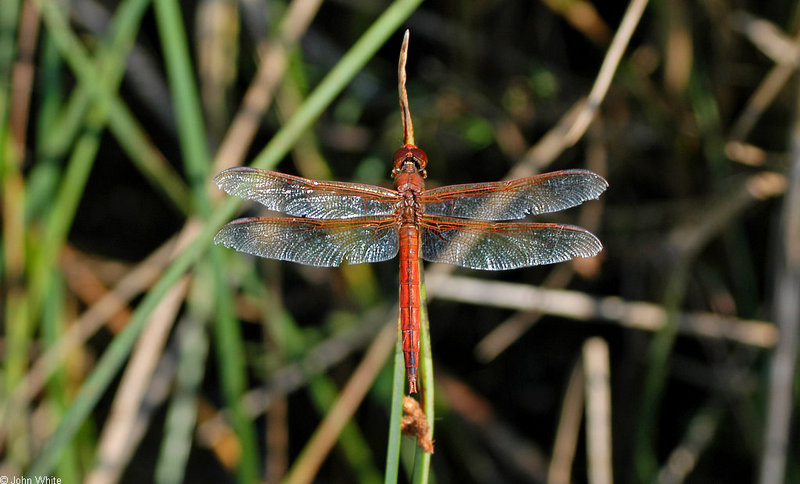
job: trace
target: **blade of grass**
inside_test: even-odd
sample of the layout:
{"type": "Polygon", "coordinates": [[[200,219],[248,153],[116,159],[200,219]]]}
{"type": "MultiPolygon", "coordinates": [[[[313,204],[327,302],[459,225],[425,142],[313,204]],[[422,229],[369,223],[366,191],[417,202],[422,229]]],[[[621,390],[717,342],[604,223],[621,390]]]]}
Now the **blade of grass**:
{"type": "MultiPolygon", "coordinates": [[[[209,216],[194,238],[167,269],[144,298],[134,312],[128,326],[112,342],[76,396],[75,400],[51,438],[34,461],[29,473],[39,475],[47,474],[91,411],[126,359],[132,345],[159,301],[166,293],[203,253],[211,243],[215,233],[227,219],[233,216],[241,201],[232,197],[223,201],[209,216]]],[[[292,145],[322,112],[405,19],[416,9],[422,0],[397,0],[377,19],[320,84],[300,109],[276,135],[255,160],[253,166],[264,168],[273,166],[290,150],[292,145]]]]}
{"type": "MultiPolygon", "coordinates": [[[[422,405],[428,424],[428,439],[433,442],[435,413],[434,402],[434,382],[430,335],[430,324],[427,309],[427,293],[424,278],[420,276],[420,377],[423,383],[421,395],[422,405]]],[[[413,482],[424,484],[429,482],[430,476],[430,464],[432,454],[416,449],[413,482]]],[[[423,264],[420,259],[420,274],[423,274],[423,264]]]]}
{"type": "MultiPolygon", "coordinates": [[[[41,79],[36,87],[39,92],[39,107],[36,130],[37,134],[55,131],[54,124],[62,103],[62,85],[60,73],[62,66],[61,58],[51,36],[45,32],[42,36],[42,42],[39,71],[41,79]]],[[[35,216],[41,218],[45,216],[45,211],[57,186],[59,177],[59,160],[54,157],[45,155],[42,150],[44,136],[37,136],[36,143],[36,162],[27,175],[27,197],[25,205],[25,216],[27,225],[35,216]]]]}
{"type": "Polygon", "coordinates": [[[386,467],[384,479],[385,484],[389,484],[396,483],[398,479],[400,458],[400,452],[402,439],[401,426],[403,400],[406,376],[401,334],[400,323],[398,319],[397,325],[395,351],[393,376],[392,395],[390,406],[390,417],[388,437],[386,467]]]}
{"type": "Polygon", "coordinates": [[[193,69],[179,4],[172,0],[154,0],[154,6],[170,91],[173,101],[177,122],[179,140],[185,169],[196,210],[200,215],[206,216],[211,209],[205,193],[205,183],[211,163],[211,159],[207,145],[205,123],[198,90],[193,75],[193,69]]]}

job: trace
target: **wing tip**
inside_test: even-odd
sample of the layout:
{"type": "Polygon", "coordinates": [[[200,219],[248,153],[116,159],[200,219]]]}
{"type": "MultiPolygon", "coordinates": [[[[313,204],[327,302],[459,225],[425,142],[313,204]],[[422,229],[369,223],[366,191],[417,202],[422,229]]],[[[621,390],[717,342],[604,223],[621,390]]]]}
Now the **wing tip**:
{"type": "Polygon", "coordinates": [[[589,172],[593,174],[594,178],[598,183],[595,188],[595,191],[593,199],[599,199],[600,195],[606,191],[609,186],[609,182],[602,176],[593,172],[589,172]]]}
{"type": "Polygon", "coordinates": [[[578,257],[584,258],[588,258],[597,256],[603,249],[603,245],[597,237],[592,234],[589,234],[592,236],[592,240],[588,241],[585,253],[578,254],[578,257]]]}
{"type": "Polygon", "coordinates": [[[225,187],[224,187],[226,179],[230,176],[231,171],[236,168],[229,168],[222,171],[217,174],[212,179],[219,189],[225,190],[225,187]]]}
{"type": "Polygon", "coordinates": [[[215,245],[222,245],[228,248],[232,248],[236,250],[240,250],[234,241],[230,239],[231,236],[236,229],[243,224],[260,220],[260,217],[253,217],[249,218],[242,218],[234,220],[226,224],[218,230],[214,237],[213,241],[215,245]]]}
{"type": "Polygon", "coordinates": [[[585,183],[586,190],[584,202],[586,200],[596,200],[609,186],[609,182],[602,176],[590,170],[584,169],[570,169],[555,173],[565,173],[589,180],[589,183],[585,183]]]}
{"type": "Polygon", "coordinates": [[[563,227],[570,229],[577,236],[579,243],[575,244],[575,256],[584,257],[592,257],[598,254],[603,249],[603,245],[599,238],[596,235],[585,228],[571,225],[566,225],[563,227]]]}
{"type": "Polygon", "coordinates": [[[591,183],[587,184],[588,191],[587,195],[589,200],[597,200],[600,196],[609,186],[609,182],[602,176],[590,170],[576,170],[583,176],[591,179],[591,183]]]}
{"type": "Polygon", "coordinates": [[[565,246],[553,248],[556,253],[552,259],[543,263],[533,265],[543,265],[567,262],[577,258],[589,258],[597,256],[603,249],[603,244],[596,235],[581,227],[569,225],[565,225],[561,228],[569,230],[570,234],[569,238],[571,242],[565,246]]]}
{"type": "Polygon", "coordinates": [[[242,166],[236,166],[224,170],[215,175],[212,179],[219,188],[227,192],[228,192],[228,180],[234,175],[241,173],[247,173],[258,172],[259,170],[254,168],[242,166]]]}
{"type": "Polygon", "coordinates": [[[214,245],[221,245],[227,248],[233,248],[229,239],[230,227],[233,222],[227,224],[218,230],[215,235],[213,241],[214,245]]]}

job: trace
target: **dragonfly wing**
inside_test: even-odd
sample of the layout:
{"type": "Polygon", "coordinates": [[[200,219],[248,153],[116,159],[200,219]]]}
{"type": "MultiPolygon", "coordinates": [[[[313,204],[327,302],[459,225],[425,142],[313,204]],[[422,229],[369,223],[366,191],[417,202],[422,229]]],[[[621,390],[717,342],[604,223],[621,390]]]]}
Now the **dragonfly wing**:
{"type": "Polygon", "coordinates": [[[331,181],[322,182],[272,171],[243,167],[236,167],[221,172],[214,179],[220,188],[230,194],[246,199],[257,201],[271,210],[285,213],[292,216],[324,219],[347,218],[366,216],[388,215],[393,213],[398,197],[397,192],[381,187],[363,184],[331,181]]]}
{"type": "Polygon", "coordinates": [[[380,217],[376,218],[364,217],[342,220],[326,220],[307,218],[285,217],[263,217],[236,220],[224,226],[215,236],[214,242],[249,254],[267,258],[290,261],[312,266],[327,267],[339,266],[343,261],[353,264],[384,261],[396,256],[399,246],[399,240],[396,225],[393,219],[380,217]]]}
{"type": "Polygon", "coordinates": [[[597,198],[609,185],[603,177],[587,170],[564,170],[501,182],[493,182],[446,186],[422,192],[421,198],[425,213],[439,216],[489,220],[508,220],[522,218],[529,214],[533,215],[558,211],[579,205],[585,201],[597,198]]]}
{"type": "Polygon", "coordinates": [[[422,257],[427,261],[451,264],[474,269],[491,270],[505,270],[566,261],[578,257],[592,257],[602,249],[602,244],[593,234],[579,227],[568,225],[545,223],[483,222],[441,217],[425,216],[422,222],[422,257]]]}

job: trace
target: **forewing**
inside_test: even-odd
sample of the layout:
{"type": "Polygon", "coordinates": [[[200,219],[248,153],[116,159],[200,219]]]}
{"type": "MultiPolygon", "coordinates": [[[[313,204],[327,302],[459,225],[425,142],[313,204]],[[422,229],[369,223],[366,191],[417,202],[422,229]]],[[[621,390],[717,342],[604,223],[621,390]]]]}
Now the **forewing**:
{"type": "Polygon", "coordinates": [[[307,218],[285,217],[261,217],[236,220],[226,225],[216,234],[214,242],[249,254],[267,258],[290,261],[312,266],[329,267],[339,266],[343,261],[352,264],[383,261],[395,257],[398,251],[398,234],[394,220],[390,218],[375,218],[365,217],[343,220],[326,220],[307,218]]]}
{"type": "Polygon", "coordinates": [[[608,187],[607,181],[601,176],[586,170],[564,170],[502,182],[493,182],[446,186],[422,192],[421,199],[426,214],[440,216],[487,220],[509,220],[522,218],[529,214],[533,215],[558,211],[578,205],[588,200],[595,199],[608,187]]]}
{"type": "Polygon", "coordinates": [[[425,216],[422,225],[422,257],[427,261],[451,264],[474,269],[491,270],[505,270],[566,261],[578,257],[592,257],[602,249],[602,244],[593,234],[577,226],[545,223],[501,222],[483,222],[441,217],[425,216]]]}
{"type": "Polygon", "coordinates": [[[384,215],[392,214],[397,200],[397,192],[385,188],[364,184],[329,181],[317,181],[272,171],[243,167],[236,167],[221,172],[214,179],[219,188],[230,194],[246,199],[257,201],[271,210],[285,213],[292,216],[326,219],[384,215]]]}

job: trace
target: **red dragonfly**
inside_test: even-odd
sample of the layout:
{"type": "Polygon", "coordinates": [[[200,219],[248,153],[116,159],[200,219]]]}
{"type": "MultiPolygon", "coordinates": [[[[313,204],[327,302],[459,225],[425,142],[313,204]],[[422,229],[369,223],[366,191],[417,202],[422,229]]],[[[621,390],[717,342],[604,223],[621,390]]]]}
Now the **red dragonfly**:
{"type": "Polygon", "coordinates": [[[272,171],[241,167],[227,169],[214,177],[218,186],[229,194],[258,202],[270,210],[288,215],[238,219],[226,225],[216,234],[215,243],[249,254],[313,266],[334,267],[346,262],[352,264],[386,261],[400,254],[400,322],[409,393],[417,393],[416,385],[419,345],[419,257],[431,262],[445,263],[473,269],[504,270],[566,261],[576,257],[592,257],[602,249],[601,243],[593,234],[579,227],[553,223],[501,222],[566,209],[598,197],[609,185],[601,176],[587,170],[564,170],[507,181],[455,185],[425,190],[424,185],[428,160],[425,153],[413,143],[413,133],[405,90],[405,56],[408,40],[407,33],[401,50],[400,87],[405,143],[393,156],[394,190],[366,184],[332,181],[317,181],[272,171]]]}

